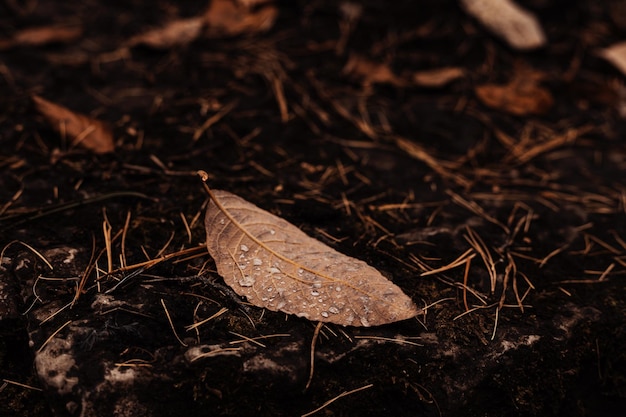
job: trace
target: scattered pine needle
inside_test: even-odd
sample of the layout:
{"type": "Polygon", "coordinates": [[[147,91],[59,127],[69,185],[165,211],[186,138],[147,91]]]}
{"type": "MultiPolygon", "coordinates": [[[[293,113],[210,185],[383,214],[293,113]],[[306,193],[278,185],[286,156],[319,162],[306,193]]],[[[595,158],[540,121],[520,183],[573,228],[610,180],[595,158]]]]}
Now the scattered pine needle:
{"type": "Polygon", "coordinates": [[[188,243],[191,244],[192,242],[192,233],[189,225],[185,216],[182,212],[180,212],[180,216],[184,225],[185,228],[188,235],[188,243]]]}
{"type": "Polygon", "coordinates": [[[187,332],[188,331],[193,330],[218,317],[227,312],[229,310],[226,308],[221,308],[220,310],[211,316],[199,322],[195,323],[192,325],[186,327],[187,332]]]}
{"type": "Polygon", "coordinates": [[[231,347],[227,348],[221,348],[213,350],[206,352],[194,357],[190,362],[194,362],[200,359],[205,358],[216,356],[225,355],[232,355],[237,353],[234,353],[242,350],[242,348],[240,347],[231,347]]]}
{"type": "Polygon", "coordinates": [[[3,382],[9,384],[13,385],[32,390],[37,391],[44,391],[40,388],[25,384],[10,380],[6,379],[2,379],[3,382]]]}
{"type": "Polygon", "coordinates": [[[115,366],[122,367],[152,367],[153,365],[147,361],[142,359],[130,359],[130,360],[123,362],[119,363],[115,363],[115,366]]]}
{"type": "Polygon", "coordinates": [[[124,267],[126,266],[126,257],[125,252],[126,254],[125,246],[127,233],[129,228],[131,216],[131,214],[130,209],[127,213],[127,214],[124,226],[122,233],[121,248],[121,266],[124,267]]]}
{"type": "Polygon", "coordinates": [[[305,389],[306,390],[308,389],[312,381],[314,373],[314,368],[315,348],[319,333],[324,324],[323,322],[318,322],[315,328],[312,339],[311,343],[310,362],[310,370],[309,377],[306,384],[305,389]]]}
{"type": "Polygon", "coordinates": [[[314,410],[304,414],[300,417],[308,417],[320,411],[337,400],[344,397],[370,388],[374,386],[374,384],[369,384],[362,387],[349,391],[344,392],[326,402],[321,406],[314,410]]]}
{"type": "Polygon", "coordinates": [[[497,279],[497,274],[495,266],[491,253],[482,239],[473,229],[468,226],[466,227],[467,233],[464,237],[468,242],[479,254],[483,260],[490,276],[491,286],[491,292],[493,293],[495,290],[497,279]]]}
{"type": "Polygon", "coordinates": [[[160,299],[161,303],[165,312],[167,318],[171,328],[175,336],[178,341],[182,346],[187,347],[188,345],[180,339],[176,331],[172,320],[168,310],[165,303],[163,299],[160,299]]]}
{"type": "Polygon", "coordinates": [[[194,142],[198,141],[202,136],[206,130],[219,121],[231,111],[235,108],[239,101],[236,100],[229,103],[222,107],[222,109],[210,117],[194,132],[193,137],[194,142]]]}
{"type": "Polygon", "coordinates": [[[501,308],[501,306],[497,306],[495,310],[495,316],[493,332],[492,333],[491,338],[492,342],[495,338],[496,333],[498,324],[499,317],[499,313],[501,308]]]}
{"type": "Polygon", "coordinates": [[[263,348],[267,348],[267,346],[260,342],[259,342],[253,338],[248,337],[244,335],[231,331],[228,332],[231,334],[240,337],[244,340],[263,348]]]}
{"type": "Polygon", "coordinates": [[[473,257],[468,257],[466,261],[466,262],[463,281],[463,300],[466,312],[468,310],[469,310],[467,299],[467,285],[469,273],[471,265],[471,261],[473,257]]]}
{"type": "Polygon", "coordinates": [[[5,245],[0,253],[0,266],[4,256],[5,252],[11,245],[15,244],[19,244],[27,248],[28,249],[38,257],[52,270],[54,270],[53,266],[50,263],[45,257],[31,246],[24,242],[18,240],[14,240],[5,245]]]}
{"type": "Polygon", "coordinates": [[[40,326],[41,325],[51,320],[58,314],[65,310],[67,308],[72,306],[72,302],[66,304],[62,307],[58,309],[53,313],[40,322],[40,326]]]}
{"type": "Polygon", "coordinates": [[[565,245],[563,246],[558,248],[554,250],[544,257],[539,264],[539,268],[543,268],[548,261],[549,260],[555,256],[562,252],[569,247],[569,245],[565,245]]]}
{"type": "Polygon", "coordinates": [[[247,337],[239,335],[233,332],[229,333],[234,334],[244,338],[245,339],[230,341],[229,344],[233,345],[243,343],[247,341],[254,342],[258,340],[263,340],[278,337],[289,337],[292,335],[290,334],[277,334],[265,335],[249,338],[251,337],[247,337]]]}
{"type": "Polygon", "coordinates": [[[37,353],[40,353],[49,342],[61,331],[73,321],[69,320],[61,326],[46,339],[46,340],[37,351],[37,353]]]}
{"type": "Polygon", "coordinates": [[[421,347],[424,345],[422,344],[411,341],[399,338],[391,338],[379,336],[354,336],[355,339],[374,340],[382,341],[386,342],[390,342],[398,344],[403,344],[421,347]]]}
{"type": "Polygon", "coordinates": [[[203,244],[190,248],[171,253],[164,255],[142,262],[113,270],[109,275],[118,273],[125,272],[137,269],[142,268],[148,269],[162,262],[178,257],[195,253],[196,252],[205,252],[207,247],[203,244]]]}
{"type": "Polygon", "coordinates": [[[476,256],[476,253],[472,253],[473,251],[471,248],[458,257],[458,258],[447,265],[421,273],[420,276],[426,276],[436,274],[453,269],[466,263],[476,256]]]}
{"type": "Polygon", "coordinates": [[[458,194],[450,190],[446,190],[446,193],[451,197],[453,202],[460,206],[465,208],[480,217],[502,228],[505,233],[509,235],[510,231],[508,227],[495,218],[486,213],[484,209],[474,201],[469,201],[465,199],[458,194]]]}
{"type": "Polygon", "coordinates": [[[102,225],[105,243],[107,258],[107,273],[111,273],[113,269],[113,264],[111,234],[112,228],[105,216],[105,220],[104,220],[102,225]]]}

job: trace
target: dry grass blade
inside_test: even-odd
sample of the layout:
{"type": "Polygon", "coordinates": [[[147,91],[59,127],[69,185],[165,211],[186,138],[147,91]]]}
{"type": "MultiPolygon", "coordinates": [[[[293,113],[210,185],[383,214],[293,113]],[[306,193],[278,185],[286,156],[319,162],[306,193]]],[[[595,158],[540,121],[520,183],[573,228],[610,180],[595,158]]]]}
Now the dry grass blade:
{"type": "Polygon", "coordinates": [[[207,245],[210,254],[215,259],[218,272],[237,294],[244,296],[254,305],[307,318],[311,320],[356,326],[374,326],[412,318],[418,314],[419,310],[408,296],[367,263],[347,256],[310,237],[295,226],[226,191],[211,190],[204,184],[211,198],[206,217],[207,245]]]}

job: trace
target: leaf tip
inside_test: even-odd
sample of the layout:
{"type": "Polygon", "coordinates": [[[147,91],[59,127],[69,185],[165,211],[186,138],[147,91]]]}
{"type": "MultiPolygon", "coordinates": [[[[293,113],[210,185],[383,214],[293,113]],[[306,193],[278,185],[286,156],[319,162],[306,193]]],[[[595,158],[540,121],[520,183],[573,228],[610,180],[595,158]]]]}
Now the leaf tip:
{"type": "Polygon", "coordinates": [[[206,171],[202,170],[198,170],[197,173],[197,174],[201,179],[205,184],[208,181],[209,177],[209,175],[206,171]]]}

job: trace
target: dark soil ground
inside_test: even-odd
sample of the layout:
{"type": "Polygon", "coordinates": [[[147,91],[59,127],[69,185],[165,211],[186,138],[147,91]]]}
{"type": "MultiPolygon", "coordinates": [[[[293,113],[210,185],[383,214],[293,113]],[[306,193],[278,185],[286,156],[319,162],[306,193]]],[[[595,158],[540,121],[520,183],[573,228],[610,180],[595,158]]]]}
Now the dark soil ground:
{"type": "Polygon", "coordinates": [[[535,52],[516,52],[492,36],[451,1],[364,1],[354,20],[333,1],[280,2],[277,20],[269,31],[235,36],[202,36],[187,44],[158,49],[142,46],[119,49],[130,38],[174,19],[201,15],[206,1],[0,1],[0,36],[9,39],[22,29],[46,25],[80,25],[83,34],[76,39],[43,45],[19,45],[0,51],[0,243],[4,249],[0,273],[0,416],[300,416],[336,398],[316,415],[337,416],[618,416],[626,413],[626,276],[626,110],[624,77],[596,52],[626,36],[624,1],[527,0],[520,3],[537,14],[546,30],[549,45],[535,52]],[[315,348],[314,375],[306,390],[315,322],[250,306],[225,286],[204,246],[203,210],[208,200],[195,171],[207,170],[211,187],[228,190],[289,221],[335,249],[371,263],[425,310],[415,319],[372,328],[323,326],[315,348]],[[33,94],[111,124],[116,140],[114,153],[94,154],[55,132],[33,106],[33,94]],[[480,87],[505,84],[516,76],[534,84],[521,113],[480,99],[480,87]],[[411,82],[417,71],[456,67],[463,75],[436,89],[411,82]],[[384,66],[346,70],[358,57],[384,66]],[[396,78],[375,78],[382,67],[390,69],[396,78]],[[186,327],[215,315],[213,319],[189,331],[186,327]]]}

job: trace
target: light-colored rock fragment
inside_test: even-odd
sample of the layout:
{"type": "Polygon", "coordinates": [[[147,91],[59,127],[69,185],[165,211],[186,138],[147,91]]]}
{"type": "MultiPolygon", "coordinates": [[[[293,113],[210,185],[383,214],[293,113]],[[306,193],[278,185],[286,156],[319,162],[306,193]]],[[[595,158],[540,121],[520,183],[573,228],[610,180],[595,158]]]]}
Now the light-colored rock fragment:
{"type": "Polygon", "coordinates": [[[466,12],[475,18],[486,28],[493,33],[501,38],[513,48],[520,50],[529,50],[539,48],[545,45],[546,41],[546,37],[542,28],[536,17],[530,12],[524,9],[511,0],[460,0],[461,5],[466,12]]]}

